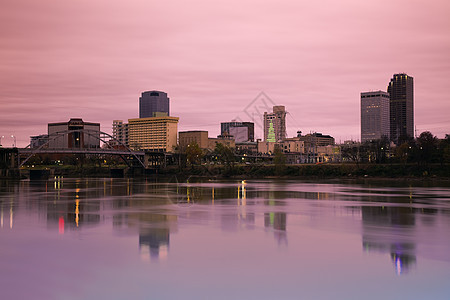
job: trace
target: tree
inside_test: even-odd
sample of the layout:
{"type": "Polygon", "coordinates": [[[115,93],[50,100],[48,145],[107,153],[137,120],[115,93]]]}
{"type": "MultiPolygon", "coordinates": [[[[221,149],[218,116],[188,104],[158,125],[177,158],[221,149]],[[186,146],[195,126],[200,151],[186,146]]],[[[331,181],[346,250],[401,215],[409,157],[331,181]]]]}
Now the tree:
{"type": "Polygon", "coordinates": [[[194,141],[187,146],[185,151],[187,160],[191,165],[198,164],[200,163],[203,156],[203,153],[198,144],[194,141]]]}
{"type": "Polygon", "coordinates": [[[450,163],[450,145],[446,145],[441,151],[442,151],[442,162],[445,163],[450,163]]]}
{"type": "Polygon", "coordinates": [[[274,159],[273,159],[275,166],[275,174],[277,175],[281,175],[285,172],[286,166],[286,158],[284,154],[278,145],[276,145],[274,151],[274,159]]]}
{"type": "Polygon", "coordinates": [[[410,151],[410,147],[408,143],[404,143],[402,144],[396,148],[396,157],[405,165],[408,159],[408,154],[410,151]]]}
{"type": "Polygon", "coordinates": [[[440,160],[441,164],[448,163],[450,163],[450,135],[448,134],[446,134],[444,139],[441,140],[438,147],[440,160]]]}
{"type": "Polygon", "coordinates": [[[341,150],[342,156],[344,159],[344,160],[356,162],[358,166],[359,164],[360,156],[359,145],[345,145],[341,150]]]}
{"type": "Polygon", "coordinates": [[[382,136],[382,138],[367,143],[366,147],[368,152],[369,160],[370,161],[378,163],[384,163],[386,160],[386,154],[388,150],[389,145],[389,141],[386,136],[382,136]]]}
{"type": "Polygon", "coordinates": [[[431,132],[427,131],[421,133],[417,139],[417,143],[419,152],[419,162],[423,162],[423,163],[427,164],[432,161],[433,157],[437,154],[437,148],[439,141],[431,132]]]}
{"type": "Polygon", "coordinates": [[[218,159],[223,163],[229,166],[233,164],[235,160],[234,154],[233,150],[229,147],[220,143],[216,143],[214,151],[215,155],[217,155],[218,159]]]}

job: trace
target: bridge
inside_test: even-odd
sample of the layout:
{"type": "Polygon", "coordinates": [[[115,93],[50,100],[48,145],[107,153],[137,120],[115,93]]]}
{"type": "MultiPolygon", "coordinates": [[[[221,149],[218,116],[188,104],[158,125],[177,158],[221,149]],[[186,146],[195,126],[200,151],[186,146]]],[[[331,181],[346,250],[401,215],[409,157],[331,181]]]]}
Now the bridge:
{"type": "MultiPolygon", "coordinates": [[[[127,146],[107,133],[100,131],[85,129],[72,129],[58,132],[48,135],[48,141],[36,148],[31,148],[31,144],[24,148],[18,148],[17,164],[20,169],[32,156],[39,154],[81,154],[86,155],[90,154],[101,155],[116,155],[121,157],[129,167],[131,161],[136,161],[141,167],[146,168],[145,159],[145,151],[138,151],[132,150],[127,146]],[[107,148],[60,147],[56,148],[49,148],[49,144],[64,137],[67,137],[75,132],[82,133],[99,140],[105,144],[107,148]],[[25,160],[20,160],[21,157],[26,156],[25,160]],[[114,145],[118,145],[120,149],[115,148],[114,145]]],[[[162,156],[165,158],[166,154],[164,153],[149,155],[152,156],[162,156]]]]}
{"type": "Polygon", "coordinates": [[[89,154],[112,155],[125,155],[142,156],[146,155],[144,151],[124,151],[111,149],[93,148],[92,149],[86,148],[85,149],[81,148],[77,149],[73,148],[69,149],[62,149],[56,148],[52,149],[48,148],[42,149],[37,150],[28,148],[18,148],[18,153],[21,154],[35,155],[36,154],[63,154],[67,153],[68,154],[89,154]]]}

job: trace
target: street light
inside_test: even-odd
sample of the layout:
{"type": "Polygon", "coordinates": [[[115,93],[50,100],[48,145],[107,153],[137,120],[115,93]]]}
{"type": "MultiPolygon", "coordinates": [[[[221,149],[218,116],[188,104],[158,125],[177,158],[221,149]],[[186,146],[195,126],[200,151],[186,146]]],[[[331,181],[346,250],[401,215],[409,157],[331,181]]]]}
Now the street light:
{"type": "Polygon", "coordinates": [[[4,136],[0,136],[0,146],[2,146],[2,143],[1,142],[2,138],[6,137],[4,136]]]}
{"type": "Polygon", "coordinates": [[[16,137],[13,135],[11,135],[11,138],[14,138],[14,142],[13,147],[16,147],[16,137]]]}

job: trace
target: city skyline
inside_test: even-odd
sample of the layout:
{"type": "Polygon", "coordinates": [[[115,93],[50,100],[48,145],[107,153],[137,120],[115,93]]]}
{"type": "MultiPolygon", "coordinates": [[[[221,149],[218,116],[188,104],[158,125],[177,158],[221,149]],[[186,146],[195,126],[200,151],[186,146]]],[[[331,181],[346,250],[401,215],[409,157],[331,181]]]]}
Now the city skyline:
{"type": "MultiPolygon", "coordinates": [[[[448,11],[450,4],[445,1],[426,3],[406,1],[379,1],[367,4],[354,1],[315,3],[302,3],[287,1],[281,5],[276,1],[217,4],[201,1],[189,5],[180,2],[176,5],[154,2],[131,1],[126,4],[112,3],[101,0],[93,2],[60,3],[44,0],[38,3],[24,0],[5,3],[0,14],[3,25],[0,31],[0,81],[0,135],[4,146],[13,145],[12,134],[16,137],[18,146],[27,146],[31,136],[45,133],[49,122],[65,122],[71,118],[100,123],[102,131],[112,132],[112,120],[138,118],[139,94],[147,90],[163,90],[171,96],[171,114],[180,118],[179,131],[205,129],[213,136],[220,134],[220,123],[239,118],[243,121],[253,121],[243,111],[263,90],[275,104],[287,107],[287,137],[295,136],[296,130],[321,132],[335,137],[337,142],[349,139],[360,140],[360,121],[359,104],[361,92],[385,90],[393,74],[404,73],[415,77],[414,98],[414,123],[419,133],[428,130],[442,139],[449,130],[450,87],[447,83],[450,76],[450,43],[448,11]]],[[[262,138],[262,128],[255,125],[255,138],[262,138]]]]}

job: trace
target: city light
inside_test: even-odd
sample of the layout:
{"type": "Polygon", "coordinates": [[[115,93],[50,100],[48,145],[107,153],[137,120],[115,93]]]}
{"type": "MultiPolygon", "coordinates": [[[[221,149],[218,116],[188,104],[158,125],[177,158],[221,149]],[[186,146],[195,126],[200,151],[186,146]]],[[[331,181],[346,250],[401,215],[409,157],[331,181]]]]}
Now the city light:
{"type": "Polygon", "coordinates": [[[79,227],[79,202],[78,198],[75,202],[76,205],[75,210],[75,219],[76,227],[79,227]]]}

